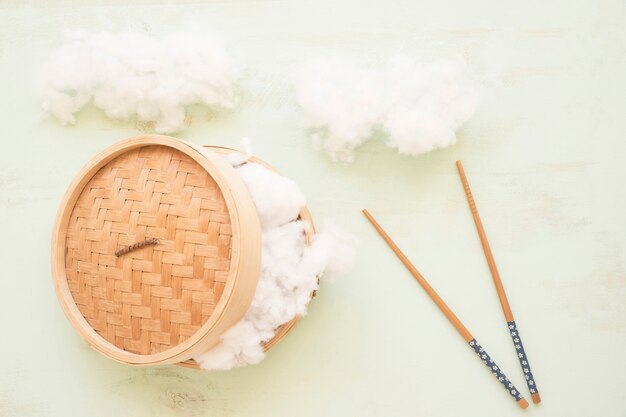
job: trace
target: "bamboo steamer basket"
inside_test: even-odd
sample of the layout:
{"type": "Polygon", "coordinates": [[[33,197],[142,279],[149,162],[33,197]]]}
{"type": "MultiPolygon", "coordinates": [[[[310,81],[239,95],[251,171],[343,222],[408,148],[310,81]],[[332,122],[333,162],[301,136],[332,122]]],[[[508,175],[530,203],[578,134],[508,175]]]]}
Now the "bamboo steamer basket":
{"type": "MultiPolygon", "coordinates": [[[[206,352],[218,342],[221,335],[244,316],[253,298],[260,271],[261,253],[261,230],[257,212],[248,190],[237,172],[220,154],[238,152],[228,148],[196,146],[171,137],[156,135],[144,135],[122,141],[96,155],[77,175],[64,196],[55,221],[52,243],[52,270],[55,289],[61,305],[70,322],[93,349],[114,360],[131,365],[177,364],[193,368],[199,367],[192,358],[206,352]]],[[[298,317],[278,328],[274,338],[264,345],[266,351],[284,337],[298,321],[298,317]]],[[[312,224],[306,236],[308,244],[315,232],[310,214],[305,207],[299,217],[312,224]]],[[[250,160],[274,169],[256,157],[250,160]]]]}
{"type": "MultiPolygon", "coordinates": [[[[285,337],[299,321],[301,317],[297,316],[291,320],[278,328],[273,338],[264,343],[263,347],[266,352],[268,351],[285,337]]],[[[299,219],[308,222],[310,227],[305,232],[307,245],[311,244],[316,232],[312,216],[308,208],[304,207],[299,214],[299,219]]],[[[242,152],[231,148],[218,146],[205,145],[206,148],[218,154],[222,155],[243,154],[242,152]]],[[[273,171],[280,174],[278,170],[262,159],[253,156],[246,161],[260,164],[273,171]]],[[[176,365],[189,368],[199,369],[198,363],[192,359],[187,360],[176,365]]],[[[317,295],[314,291],[311,297],[317,295]]]]}
{"type": "Polygon", "coordinates": [[[169,364],[187,360],[206,351],[218,342],[220,335],[242,318],[253,298],[260,269],[261,235],[259,218],[248,190],[236,171],[222,158],[208,150],[167,136],[145,135],[119,142],[94,157],[81,171],[71,184],[63,199],[54,225],[52,245],[52,269],[56,293],[69,320],[91,347],[112,359],[132,365],[169,364]],[[157,245],[145,243],[157,238],[157,245]]]}

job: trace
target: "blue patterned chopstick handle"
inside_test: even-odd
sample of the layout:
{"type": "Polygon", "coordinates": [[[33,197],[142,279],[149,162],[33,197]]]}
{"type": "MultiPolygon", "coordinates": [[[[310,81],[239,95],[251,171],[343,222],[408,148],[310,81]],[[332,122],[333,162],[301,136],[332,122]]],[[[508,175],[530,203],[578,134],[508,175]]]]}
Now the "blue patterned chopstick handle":
{"type": "Polygon", "coordinates": [[[507,322],[508,326],[517,354],[521,367],[525,375],[525,377],[529,390],[531,394],[536,394],[538,391],[524,348],[515,321],[507,322]]]}
{"type": "Polygon", "coordinates": [[[518,401],[522,398],[521,394],[508,379],[501,370],[495,363],[480,344],[475,340],[477,339],[472,339],[469,343],[469,345],[498,380],[515,400],[518,401]]]}

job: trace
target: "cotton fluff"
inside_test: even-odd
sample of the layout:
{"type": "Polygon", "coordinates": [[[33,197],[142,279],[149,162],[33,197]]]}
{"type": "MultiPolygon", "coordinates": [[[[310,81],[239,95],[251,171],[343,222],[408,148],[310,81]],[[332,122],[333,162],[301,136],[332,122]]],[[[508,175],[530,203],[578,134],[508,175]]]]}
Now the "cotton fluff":
{"type": "Polygon", "coordinates": [[[154,122],[154,129],[160,133],[169,133],[183,130],[187,105],[202,104],[218,109],[234,107],[236,100],[235,88],[236,74],[230,58],[221,42],[204,34],[182,32],[156,37],[143,33],[129,31],[118,33],[105,32],[91,33],[81,31],[68,34],[67,43],[53,52],[48,62],[44,65],[41,76],[41,103],[44,110],[64,124],[75,124],[75,113],[91,102],[109,117],[115,119],[127,119],[133,117],[142,122],[154,122]]]}
{"type": "Polygon", "coordinates": [[[275,227],[286,223],[298,217],[299,210],[306,205],[306,201],[305,197],[296,183],[292,180],[274,172],[256,163],[249,163],[241,166],[237,170],[247,185],[257,209],[261,223],[266,228],[275,227]]]}
{"type": "Polygon", "coordinates": [[[472,115],[478,103],[478,94],[467,73],[465,62],[461,59],[442,60],[426,63],[419,62],[406,56],[395,56],[380,67],[370,68],[358,66],[351,63],[327,60],[308,66],[296,83],[297,98],[307,117],[306,124],[312,131],[312,138],[314,146],[327,152],[333,160],[352,161],[354,149],[381,131],[388,146],[397,149],[399,153],[416,156],[437,148],[448,147],[456,142],[456,132],[472,115]]]}
{"type": "Polygon", "coordinates": [[[225,370],[240,366],[259,363],[264,357],[263,343],[272,339],[278,327],[299,315],[305,315],[312,292],[317,289],[319,275],[332,276],[344,272],[349,268],[354,252],[354,239],[332,224],[327,224],[321,233],[317,234],[310,246],[306,244],[305,232],[309,226],[308,222],[297,220],[298,213],[305,203],[303,194],[295,183],[256,163],[248,163],[237,168],[250,191],[253,199],[259,210],[262,229],[262,247],[261,270],[255,294],[251,304],[243,319],[222,335],[219,343],[209,351],[195,358],[201,368],[211,370],[225,370]],[[273,211],[277,216],[271,217],[273,211]]]}
{"type": "Polygon", "coordinates": [[[345,62],[339,63],[328,60],[324,60],[311,65],[298,80],[296,86],[298,101],[308,115],[307,126],[313,128],[312,139],[316,148],[324,150],[334,159],[350,161],[354,149],[371,137],[374,127],[380,124],[385,110],[385,105],[381,99],[383,95],[380,71],[355,66],[345,62]]]}

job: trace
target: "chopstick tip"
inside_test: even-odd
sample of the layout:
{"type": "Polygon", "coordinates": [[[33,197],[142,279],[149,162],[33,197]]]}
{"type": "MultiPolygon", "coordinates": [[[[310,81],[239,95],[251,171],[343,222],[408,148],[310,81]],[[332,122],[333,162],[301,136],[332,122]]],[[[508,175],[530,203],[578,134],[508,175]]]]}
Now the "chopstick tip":
{"type": "Polygon", "coordinates": [[[519,406],[523,409],[524,409],[528,408],[529,404],[526,399],[522,397],[521,399],[517,401],[519,406]]]}
{"type": "Polygon", "coordinates": [[[541,402],[541,398],[539,393],[537,392],[536,392],[532,394],[531,395],[533,402],[533,403],[538,404],[541,402]]]}

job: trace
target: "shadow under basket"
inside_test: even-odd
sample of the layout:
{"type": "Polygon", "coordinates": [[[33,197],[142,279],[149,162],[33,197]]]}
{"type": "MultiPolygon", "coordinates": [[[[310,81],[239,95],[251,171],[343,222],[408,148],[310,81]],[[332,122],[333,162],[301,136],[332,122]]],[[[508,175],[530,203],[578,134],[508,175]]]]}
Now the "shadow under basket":
{"type": "MultiPolygon", "coordinates": [[[[61,305],[70,322],[93,349],[114,360],[131,365],[177,364],[184,367],[199,368],[192,358],[206,352],[219,342],[220,336],[243,317],[254,296],[261,266],[261,229],[257,211],[246,185],[224,156],[239,151],[221,147],[201,147],[168,136],[144,135],[119,142],[96,155],[77,175],[64,196],[55,221],[52,244],[52,269],[55,289],[61,305]]],[[[263,345],[266,351],[283,338],[297,322],[298,316],[278,328],[274,337],[263,345]]],[[[310,223],[306,238],[309,244],[315,232],[309,211],[304,207],[299,218],[310,223]]],[[[269,164],[254,157],[249,160],[273,169],[269,164]]]]}

